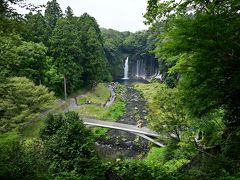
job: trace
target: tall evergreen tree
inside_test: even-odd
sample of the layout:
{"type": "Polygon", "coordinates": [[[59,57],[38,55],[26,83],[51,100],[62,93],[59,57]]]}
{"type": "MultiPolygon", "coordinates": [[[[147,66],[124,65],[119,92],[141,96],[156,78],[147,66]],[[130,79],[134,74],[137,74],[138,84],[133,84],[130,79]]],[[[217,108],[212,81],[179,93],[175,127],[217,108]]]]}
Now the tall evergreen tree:
{"type": "Polygon", "coordinates": [[[39,12],[35,14],[34,14],[31,12],[25,16],[26,20],[25,25],[25,30],[22,35],[26,41],[32,41],[38,43],[42,42],[42,43],[46,44],[47,40],[48,40],[47,33],[47,24],[43,15],[39,12]]]}
{"type": "Polygon", "coordinates": [[[101,81],[108,80],[111,78],[108,68],[103,46],[103,41],[101,36],[101,32],[97,23],[95,19],[86,13],[79,18],[79,25],[82,36],[81,37],[81,41],[84,45],[82,49],[83,53],[83,62],[84,72],[83,77],[85,84],[89,85],[93,85],[101,81]]]}
{"type": "Polygon", "coordinates": [[[47,4],[45,11],[45,18],[48,28],[48,37],[52,35],[51,34],[56,24],[58,19],[62,17],[62,11],[59,4],[58,4],[56,0],[51,0],[53,1],[48,1],[47,4]]]}
{"type": "Polygon", "coordinates": [[[62,75],[65,94],[65,98],[66,98],[67,90],[69,94],[70,93],[76,90],[82,86],[82,61],[81,56],[82,52],[81,47],[82,47],[82,43],[80,39],[80,34],[78,30],[78,27],[76,23],[76,19],[59,19],[54,30],[50,41],[51,45],[50,47],[51,53],[54,58],[54,63],[61,75],[62,75]]]}
{"type": "Polygon", "coordinates": [[[65,16],[68,18],[72,18],[74,15],[73,11],[70,6],[68,6],[65,11],[65,16]]]}

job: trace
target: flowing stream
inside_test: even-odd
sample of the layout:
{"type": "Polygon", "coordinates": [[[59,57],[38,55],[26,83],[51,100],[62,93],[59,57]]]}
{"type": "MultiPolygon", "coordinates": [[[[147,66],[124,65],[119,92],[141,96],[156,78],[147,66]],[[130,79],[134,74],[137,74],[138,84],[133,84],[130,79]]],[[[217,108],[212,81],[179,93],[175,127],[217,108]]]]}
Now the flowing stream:
{"type": "MultiPolygon", "coordinates": [[[[148,141],[142,138],[128,132],[117,130],[110,129],[104,137],[99,138],[96,142],[96,148],[98,152],[103,159],[112,160],[119,158],[121,159],[130,158],[141,158],[149,150],[148,145],[148,141]]],[[[139,92],[134,89],[132,85],[126,85],[126,92],[124,93],[124,97],[126,101],[125,113],[121,119],[116,122],[119,122],[129,124],[136,125],[138,120],[140,119],[144,121],[144,126],[146,126],[146,115],[147,117],[146,103],[142,97],[140,96],[139,92]]]]}

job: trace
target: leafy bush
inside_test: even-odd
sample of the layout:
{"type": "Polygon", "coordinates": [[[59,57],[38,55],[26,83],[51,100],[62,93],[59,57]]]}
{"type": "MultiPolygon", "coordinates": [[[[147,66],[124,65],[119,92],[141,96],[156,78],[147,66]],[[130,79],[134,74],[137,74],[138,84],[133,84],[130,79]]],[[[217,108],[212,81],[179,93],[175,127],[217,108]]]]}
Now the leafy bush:
{"type": "Polygon", "coordinates": [[[161,170],[160,166],[150,166],[143,162],[144,161],[133,160],[129,160],[127,161],[121,161],[111,164],[109,164],[108,171],[110,171],[114,173],[117,178],[115,179],[139,180],[148,179],[160,179],[165,177],[166,176],[161,170]]]}
{"type": "Polygon", "coordinates": [[[21,141],[21,137],[15,132],[9,132],[4,134],[0,135],[0,178],[3,179],[47,179],[48,175],[47,173],[48,165],[48,161],[44,159],[42,143],[39,141],[31,141],[27,142],[25,141],[21,141]]]}
{"type": "Polygon", "coordinates": [[[93,144],[94,140],[93,136],[90,130],[86,128],[82,121],[79,117],[77,113],[73,112],[69,112],[65,114],[55,115],[51,115],[46,119],[44,128],[41,131],[41,137],[44,143],[44,147],[46,151],[46,154],[50,161],[50,171],[54,176],[60,176],[63,172],[68,174],[74,171],[81,177],[85,177],[91,179],[96,178],[101,179],[104,175],[103,165],[97,156],[94,150],[93,144]]]}

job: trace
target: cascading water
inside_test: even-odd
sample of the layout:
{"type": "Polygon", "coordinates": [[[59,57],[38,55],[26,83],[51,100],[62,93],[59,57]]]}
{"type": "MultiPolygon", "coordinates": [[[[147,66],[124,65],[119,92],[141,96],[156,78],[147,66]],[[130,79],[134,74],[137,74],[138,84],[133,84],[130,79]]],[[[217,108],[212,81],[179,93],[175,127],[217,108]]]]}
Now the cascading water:
{"type": "Polygon", "coordinates": [[[150,79],[154,76],[156,76],[159,68],[158,69],[158,64],[157,60],[153,59],[139,59],[130,64],[131,72],[131,76],[133,77],[145,79],[150,79]]]}
{"type": "Polygon", "coordinates": [[[137,65],[136,69],[137,67],[136,72],[136,77],[139,77],[140,73],[139,75],[139,71],[140,67],[139,68],[140,64],[140,62],[141,61],[137,60],[137,65]]]}
{"type": "Polygon", "coordinates": [[[128,56],[125,61],[124,72],[124,78],[121,79],[129,79],[128,76],[128,56]]]}

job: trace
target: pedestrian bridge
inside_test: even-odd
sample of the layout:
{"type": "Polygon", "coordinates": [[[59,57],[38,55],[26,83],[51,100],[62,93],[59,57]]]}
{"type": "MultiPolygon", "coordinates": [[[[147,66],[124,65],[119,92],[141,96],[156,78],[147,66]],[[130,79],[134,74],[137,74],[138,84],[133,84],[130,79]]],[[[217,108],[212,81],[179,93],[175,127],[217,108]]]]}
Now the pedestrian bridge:
{"type": "Polygon", "coordinates": [[[139,128],[135,125],[131,125],[117,122],[111,122],[107,121],[99,120],[88,118],[82,118],[85,125],[91,126],[95,126],[114,129],[130,132],[128,133],[132,133],[145,139],[148,140],[161,147],[165,147],[164,146],[162,143],[158,142],[152,138],[156,138],[159,137],[159,134],[156,132],[146,127],[139,128]]]}

